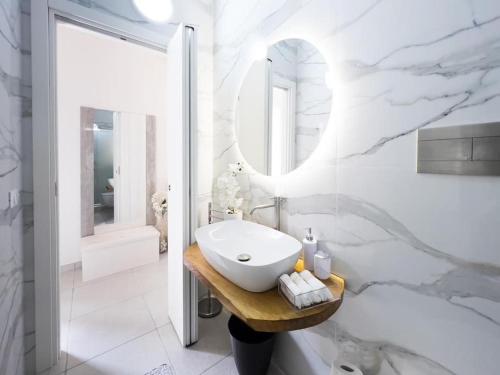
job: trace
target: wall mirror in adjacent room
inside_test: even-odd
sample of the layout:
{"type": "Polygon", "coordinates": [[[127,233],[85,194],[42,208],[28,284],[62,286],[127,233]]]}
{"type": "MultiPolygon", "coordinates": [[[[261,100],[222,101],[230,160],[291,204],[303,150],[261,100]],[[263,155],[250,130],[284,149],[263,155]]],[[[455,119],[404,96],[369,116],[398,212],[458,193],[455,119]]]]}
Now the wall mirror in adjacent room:
{"type": "Polygon", "coordinates": [[[332,94],[329,69],[324,57],[314,45],[302,39],[286,39],[269,46],[265,58],[257,60],[252,64],[241,86],[236,105],[236,132],[239,148],[246,161],[258,172],[266,175],[279,176],[290,172],[302,164],[312,153],[318,144],[331,115],[332,94]]]}
{"type": "Polygon", "coordinates": [[[121,225],[140,226],[154,223],[154,215],[150,202],[151,197],[155,190],[156,173],[155,169],[155,117],[147,115],[121,112],[81,107],[81,188],[82,236],[94,234],[95,228],[99,226],[110,225],[121,225]]]}

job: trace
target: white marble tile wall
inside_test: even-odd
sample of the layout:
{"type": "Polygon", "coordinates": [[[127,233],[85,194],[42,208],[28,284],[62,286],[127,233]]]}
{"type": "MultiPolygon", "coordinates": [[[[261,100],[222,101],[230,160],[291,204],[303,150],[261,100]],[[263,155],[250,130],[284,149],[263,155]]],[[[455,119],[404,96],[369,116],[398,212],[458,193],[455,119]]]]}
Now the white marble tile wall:
{"type": "Polygon", "coordinates": [[[297,97],[296,120],[296,165],[300,166],[312,153],[319,143],[322,134],[327,125],[331,115],[332,99],[332,92],[326,85],[325,78],[327,75],[328,67],[321,52],[312,45],[306,41],[297,43],[297,97]]]}
{"type": "Polygon", "coordinates": [[[272,60],[271,68],[273,77],[283,78],[295,82],[297,81],[297,40],[284,40],[274,44],[268,48],[267,57],[272,60]]]}
{"type": "Polygon", "coordinates": [[[29,336],[32,325],[31,319],[33,306],[29,297],[32,287],[33,276],[30,258],[32,254],[31,225],[32,202],[31,198],[31,106],[29,28],[29,1],[5,0],[0,3],[0,373],[10,375],[24,373],[24,335],[29,336]],[[8,193],[13,190],[19,190],[21,194],[20,204],[14,207],[9,206],[8,193]],[[23,313],[23,294],[25,297],[27,313],[23,313]]]}
{"type": "Polygon", "coordinates": [[[328,374],[330,363],[341,350],[354,352],[365,374],[404,375],[494,374],[498,372],[500,337],[500,231],[500,178],[416,174],[416,130],[420,128],[497,121],[500,117],[500,4],[494,0],[456,0],[403,2],[395,0],[364,0],[353,2],[338,0],[241,1],[215,0],[214,98],[214,175],[220,173],[227,163],[243,159],[238,151],[233,130],[235,98],[240,85],[252,61],[252,47],[256,41],[265,40],[269,45],[284,38],[302,37],[315,43],[323,53],[334,75],[333,114],[321,142],[312,157],[290,175],[277,180],[251,173],[247,179],[244,193],[249,205],[263,202],[278,186],[282,195],[289,198],[285,211],[286,231],[300,238],[304,227],[312,226],[320,241],[320,247],[335,256],[333,270],[347,279],[347,289],[343,306],[329,321],[315,328],[293,333],[279,341],[278,360],[288,374],[328,374]]]}

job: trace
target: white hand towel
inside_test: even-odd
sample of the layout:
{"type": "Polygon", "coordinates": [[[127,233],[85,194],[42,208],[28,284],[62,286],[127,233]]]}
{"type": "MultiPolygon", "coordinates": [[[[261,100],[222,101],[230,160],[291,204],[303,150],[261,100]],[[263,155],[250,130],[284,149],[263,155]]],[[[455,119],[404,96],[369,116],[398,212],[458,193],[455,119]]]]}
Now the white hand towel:
{"type": "Polygon", "coordinates": [[[315,303],[320,303],[326,301],[327,299],[326,295],[323,292],[325,285],[321,283],[317,284],[308,282],[311,276],[312,278],[312,274],[308,270],[304,270],[306,271],[303,271],[299,274],[302,279],[311,287],[314,297],[313,298],[315,303]]]}
{"type": "Polygon", "coordinates": [[[301,293],[299,288],[287,274],[284,274],[280,276],[280,280],[286,285],[289,291],[293,294],[294,298],[290,302],[299,308],[302,308],[302,299],[300,296],[301,293]]]}
{"type": "Polygon", "coordinates": [[[299,273],[302,279],[310,285],[313,290],[318,290],[325,287],[325,284],[319,280],[308,270],[305,270],[299,273]]]}
{"type": "Polygon", "coordinates": [[[334,297],[333,296],[330,291],[323,282],[322,282],[315,277],[310,271],[306,270],[305,270],[300,273],[301,278],[309,285],[310,285],[313,290],[319,292],[322,301],[326,301],[331,299],[334,297]]]}
{"type": "Polygon", "coordinates": [[[297,272],[295,272],[290,275],[290,277],[300,290],[302,299],[303,306],[307,307],[308,306],[309,306],[313,303],[312,294],[311,295],[312,289],[309,284],[306,283],[300,276],[297,272]]]}

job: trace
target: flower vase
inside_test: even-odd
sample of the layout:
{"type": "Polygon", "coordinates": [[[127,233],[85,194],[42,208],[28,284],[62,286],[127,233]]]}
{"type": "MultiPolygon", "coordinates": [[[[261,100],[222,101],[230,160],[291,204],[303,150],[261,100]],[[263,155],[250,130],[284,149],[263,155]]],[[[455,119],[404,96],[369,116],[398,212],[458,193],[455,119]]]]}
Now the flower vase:
{"type": "Polygon", "coordinates": [[[243,215],[242,211],[239,210],[235,212],[224,212],[223,217],[225,221],[228,220],[242,220],[243,216],[243,215]]]}

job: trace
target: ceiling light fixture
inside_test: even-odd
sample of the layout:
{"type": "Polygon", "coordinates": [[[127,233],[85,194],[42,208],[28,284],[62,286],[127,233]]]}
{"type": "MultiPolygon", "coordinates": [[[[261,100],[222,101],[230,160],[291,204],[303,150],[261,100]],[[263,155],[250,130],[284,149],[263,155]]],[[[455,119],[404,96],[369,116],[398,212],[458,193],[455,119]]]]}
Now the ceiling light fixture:
{"type": "Polygon", "coordinates": [[[157,23],[163,23],[167,21],[171,16],[173,11],[172,0],[133,0],[133,2],[138,11],[145,17],[151,21],[157,23]]]}

